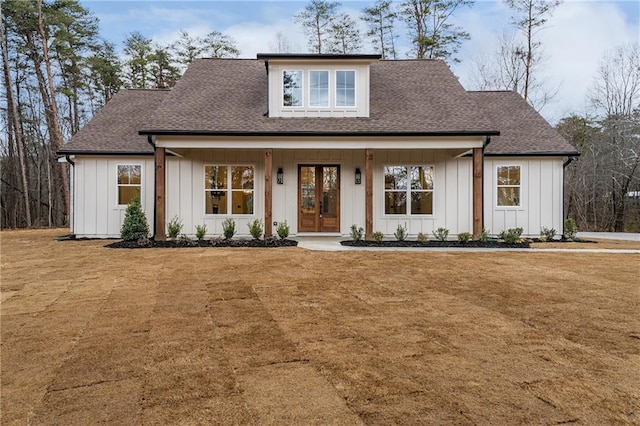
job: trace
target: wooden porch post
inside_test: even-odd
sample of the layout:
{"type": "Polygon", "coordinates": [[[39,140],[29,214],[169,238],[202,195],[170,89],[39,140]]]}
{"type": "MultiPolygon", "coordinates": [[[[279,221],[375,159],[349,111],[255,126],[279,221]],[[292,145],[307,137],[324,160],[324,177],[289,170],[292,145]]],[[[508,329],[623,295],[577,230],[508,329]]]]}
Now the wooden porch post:
{"type": "Polygon", "coordinates": [[[483,228],[483,148],[474,148],[473,151],[473,239],[479,239],[483,228]]]}
{"type": "Polygon", "coordinates": [[[165,229],[166,211],[166,178],[165,169],[166,165],[165,158],[165,148],[155,147],[155,153],[154,157],[155,161],[155,204],[154,239],[157,241],[164,241],[166,238],[165,229]]]}
{"type": "Polygon", "coordinates": [[[372,239],[373,231],[373,162],[374,158],[372,149],[366,149],[365,152],[365,238],[368,240],[372,239]]]}
{"type": "Polygon", "coordinates": [[[270,148],[265,150],[265,195],[264,206],[265,210],[264,215],[264,230],[265,238],[272,237],[272,172],[273,168],[272,163],[272,149],[270,148]]]}

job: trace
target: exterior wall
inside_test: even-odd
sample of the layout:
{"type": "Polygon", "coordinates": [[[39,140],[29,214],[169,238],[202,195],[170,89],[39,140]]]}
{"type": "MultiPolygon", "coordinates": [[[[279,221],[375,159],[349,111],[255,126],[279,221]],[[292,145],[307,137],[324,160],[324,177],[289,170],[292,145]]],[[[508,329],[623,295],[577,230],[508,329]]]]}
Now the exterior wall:
{"type": "MultiPolygon", "coordinates": [[[[472,164],[470,158],[456,158],[451,152],[443,151],[404,150],[374,151],[374,162],[375,166],[374,177],[374,232],[381,232],[388,236],[392,237],[398,226],[406,226],[411,239],[421,232],[431,236],[433,231],[440,227],[448,228],[451,235],[463,232],[472,232],[472,164]],[[384,166],[395,165],[434,165],[433,215],[384,215],[384,166]]],[[[364,207],[363,205],[362,224],[364,224],[364,207]]]]}
{"type": "Polygon", "coordinates": [[[117,164],[140,164],[142,168],[141,203],[151,228],[153,221],[154,181],[154,161],[152,156],[124,157],[116,156],[112,157],[94,156],[92,157],[76,157],[72,172],[73,227],[72,232],[78,237],[106,238],[110,237],[115,238],[119,237],[125,213],[126,207],[118,206],[117,193],[117,164]]]}
{"type": "Polygon", "coordinates": [[[563,159],[559,157],[485,157],[484,168],[484,219],[485,227],[491,234],[497,234],[504,230],[522,226],[524,235],[533,236],[539,236],[541,227],[553,228],[560,234],[563,228],[563,159]],[[496,167],[499,165],[519,165],[521,169],[521,207],[497,207],[496,167]]]}
{"type": "MultiPolygon", "coordinates": [[[[472,231],[472,163],[470,157],[456,158],[453,152],[420,150],[375,150],[374,155],[374,230],[391,237],[399,225],[406,225],[411,238],[421,232],[429,234],[439,227],[448,228],[451,235],[472,231]],[[434,214],[421,216],[384,215],[384,170],[385,165],[434,165],[434,214]]],[[[541,227],[553,228],[561,233],[563,216],[562,195],[562,158],[522,157],[506,158],[486,157],[484,169],[484,226],[493,235],[510,228],[523,227],[525,235],[538,236],[541,227]],[[498,165],[521,165],[521,207],[496,207],[496,169],[498,165]]],[[[242,164],[255,166],[254,215],[234,215],[239,236],[249,236],[247,223],[255,219],[264,217],[264,150],[193,149],[180,151],[181,157],[167,156],[167,222],[176,215],[184,224],[183,233],[194,236],[196,225],[206,224],[208,237],[222,235],[222,222],[227,216],[204,215],[204,165],[209,164],[242,164]]],[[[117,164],[142,164],[141,202],[151,227],[153,223],[154,190],[153,157],[85,157],[74,158],[72,193],[73,205],[72,214],[73,232],[79,237],[119,237],[126,207],[117,206],[117,164]]],[[[348,236],[352,224],[365,227],[365,150],[273,150],[273,222],[288,221],[292,235],[298,234],[298,164],[327,164],[340,166],[340,235],[348,236]],[[284,172],[284,184],[277,185],[275,175],[280,167],[284,172]],[[362,185],[354,184],[356,167],[362,171],[362,185]]]]}

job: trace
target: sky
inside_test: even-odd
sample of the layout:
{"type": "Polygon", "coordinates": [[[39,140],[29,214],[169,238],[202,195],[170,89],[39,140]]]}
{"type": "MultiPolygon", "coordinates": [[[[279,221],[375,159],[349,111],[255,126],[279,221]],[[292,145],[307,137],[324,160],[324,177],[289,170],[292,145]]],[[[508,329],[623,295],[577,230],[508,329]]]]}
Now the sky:
{"type": "MultiPolygon", "coordinates": [[[[100,35],[114,44],[121,51],[125,37],[135,30],[161,44],[168,44],[176,40],[181,29],[188,31],[193,36],[202,36],[213,30],[227,34],[235,40],[243,58],[255,58],[257,53],[270,53],[277,32],[282,32],[295,52],[307,52],[306,39],[299,26],[294,23],[294,16],[304,8],[306,2],[297,0],[283,1],[231,1],[211,0],[189,1],[152,0],[142,1],[109,0],[80,0],[81,4],[100,19],[100,35]]],[[[620,46],[640,42],[640,3],[636,0],[606,1],[584,0],[565,0],[554,12],[544,28],[538,35],[544,52],[544,62],[539,75],[549,92],[557,92],[555,99],[541,110],[542,115],[553,124],[572,113],[583,114],[591,112],[588,93],[596,78],[598,67],[605,54],[620,46]]],[[[450,66],[466,89],[473,90],[474,61],[494,50],[499,36],[504,33],[513,34],[516,30],[511,23],[512,12],[500,1],[477,0],[473,6],[456,11],[451,22],[468,32],[472,38],[464,42],[456,57],[461,61],[450,66]]],[[[371,1],[341,0],[341,10],[357,18],[364,7],[371,5],[371,1]]],[[[399,28],[399,58],[406,58],[409,47],[405,28],[399,28]]],[[[365,43],[362,53],[372,53],[370,46],[365,43]]]]}

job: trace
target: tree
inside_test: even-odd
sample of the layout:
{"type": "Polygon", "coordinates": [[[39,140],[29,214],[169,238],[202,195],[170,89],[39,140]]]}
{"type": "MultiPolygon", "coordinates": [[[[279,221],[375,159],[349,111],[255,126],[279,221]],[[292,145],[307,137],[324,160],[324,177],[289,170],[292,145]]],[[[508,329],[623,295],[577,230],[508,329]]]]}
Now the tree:
{"type": "Polygon", "coordinates": [[[88,71],[87,81],[90,89],[89,96],[92,108],[90,113],[94,114],[101,107],[105,105],[122,86],[122,66],[118,57],[115,52],[115,48],[113,44],[107,41],[103,40],[99,44],[95,46],[91,55],[86,60],[88,71]]]}
{"type": "Polygon", "coordinates": [[[293,50],[291,45],[286,37],[282,32],[278,31],[275,35],[274,39],[269,43],[269,47],[271,52],[278,53],[289,53],[293,50]]]}
{"type": "Polygon", "coordinates": [[[512,21],[525,36],[525,45],[517,52],[521,57],[524,62],[524,87],[522,93],[525,100],[529,101],[529,95],[533,71],[540,55],[538,52],[542,43],[536,40],[536,36],[544,27],[554,9],[560,5],[561,0],[505,0],[506,5],[518,15],[512,16],[512,21]]]}
{"type": "Polygon", "coordinates": [[[215,58],[233,58],[239,56],[240,52],[236,45],[235,41],[229,36],[217,31],[211,31],[202,41],[202,52],[207,56],[215,58]]]}
{"type": "MultiPolygon", "coordinates": [[[[400,17],[407,24],[413,47],[412,53],[419,59],[448,59],[457,53],[462,41],[470,38],[469,34],[458,27],[449,22],[454,12],[461,7],[473,5],[473,0],[408,0],[400,4],[400,17]]],[[[455,57],[453,61],[459,61],[455,57]]]]}
{"type": "Polygon", "coordinates": [[[168,49],[156,46],[153,52],[149,56],[151,80],[153,83],[154,88],[169,88],[175,85],[180,76],[180,72],[178,71],[177,67],[173,65],[174,62],[169,53],[168,49]]]}
{"type": "Polygon", "coordinates": [[[125,39],[124,43],[125,47],[124,51],[126,58],[124,63],[126,71],[126,83],[131,88],[147,88],[151,79],[150,58],[152,51],[152,40],[143,36],[140,32],[134,31],[125,39]]]}
{"type": "Polygon", "coordinates": [[[180,36],[177,41],[172,44],[170,48],[176,60],[181,66],[185,67],[190,64],[193,60],[201,55],[203,49],[201,40],[190,36],[186,30],[180,29],[180,36]]]}
{"type": "Polygon", "coordinates": [[[311,0],[305,7],[303,11],[295,15],[295,22],[301,25],[304,32],[308,39],[308,45],[310,50],[315,53],[326,53],[328,48],[331,26],[341,3],[322,0],[311,0]]]}
{"type": "Polygon", "coordinates": [[[387,59],[391,58],[396,59],[395,39],[394,32],[394,25],[397,15],[392,8],[392,2],[389,0],[378,0],[373,6],[364,8],[362,12],[361,19],[367,24],[368,30],[366,35],[371,41],[376,51],[382,55],[382,59],[387,59]]]}
{"type": "Polygon", "coordinates": [[[361,47],[361,42],[360,33],[354,20],[347,13],[342,13],[333,19],[330,28],[328,32],[329,36],[328,51],[330,53],[339,53],[344,54],[357,53],[361,47]]]}

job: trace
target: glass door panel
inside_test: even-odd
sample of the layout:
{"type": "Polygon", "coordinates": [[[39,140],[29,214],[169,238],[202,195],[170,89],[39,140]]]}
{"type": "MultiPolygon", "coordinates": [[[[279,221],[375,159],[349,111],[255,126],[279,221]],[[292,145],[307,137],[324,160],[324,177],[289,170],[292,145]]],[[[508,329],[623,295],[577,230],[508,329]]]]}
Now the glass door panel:
{"type": "Polygon", "coordinates": [[[299,170],[299,215],[298,224],[299,232],[339,232],[339,208],[340,204],[339,189],[339,166],[307,165],[300,165],[299,170]]]}

